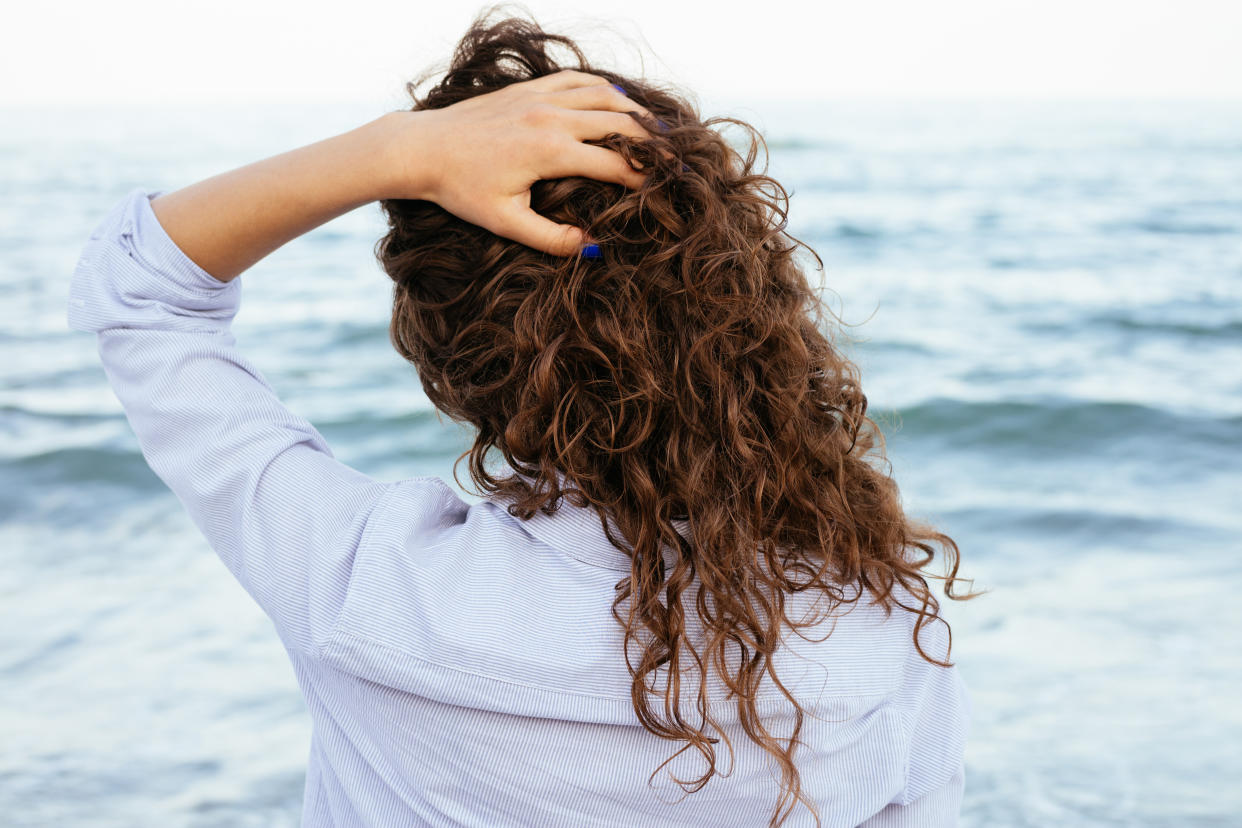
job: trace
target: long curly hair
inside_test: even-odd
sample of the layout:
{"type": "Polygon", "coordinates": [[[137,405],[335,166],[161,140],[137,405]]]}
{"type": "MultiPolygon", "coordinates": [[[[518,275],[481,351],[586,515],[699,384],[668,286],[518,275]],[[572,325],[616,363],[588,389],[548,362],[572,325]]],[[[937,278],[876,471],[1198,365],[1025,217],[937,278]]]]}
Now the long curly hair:
{"type": "Polygon", "coordinates": [[[637,719],[652,733],[699,750],[710,767],[699,779],[679,783],[688,793],[701,789],[716,771],[717,722],[708,714],[706,677],[712,664],[735,697],[744,732],[777,760],[783,781],[771,824],[778,825],[802,800],[820,822],[815,805],[803,794],[793,758],[804,710],[780,682],[775,682],[797,711],[789,739],[774,738],[757,716],[754,699],[786,626],[796,627],[785,614],[785,595],[815,589],[838,605],[869,594],[889,612],[896,606],[917,615],[913,642],[926,660],[949,667],[922,650],[918,630],[942,617],[926,578],[939,578],[953,600],[959,558],[952,538],[906,518],[854,365],[837,352],[825,330],[832,317],[793,256],[802,243],[785,232],[789,194],[766,171],[766,145],[757,130],[734,118],[703,118],[677,89],[592,66],[574,42],[521,17],[492,18],[487,10],[472,23],[440,81],[420,96],[426,76],[405,86],[416,110],[433,109],[568,68],[606,77],[662,121],[643,142],[617,133],[599,142],[650,173],[639,190],[579,177],[537,182],[531,207],[553,220],[585,228],[601,246],[601,258],[555,257],[495,235],[423,200],[383,200],[389,231],[376,245],[376,256],[395,284],[390,336],[396,349],[416,367],[427,396],[445,414],[478,430],[468,456],[470,476],[479,492],[502,496],[518,519],[555,511],[562,497],[595,510],[610,541],[633,561],[611,609],[625,631],[625,651],[637,719]],[[680,716],[679,680],[670,680],[657,716],[647,683],[662,666],[678,678],[688,658],[699,672],[700,729],[680,716]],[[708,635],[700,648],[687,639],[683,597],[696,578],[700,586],[694,606],[708,635]],[[745,158],[717,129],[732,124],[750,136],[745,158]],[[494,477],[486,461],[495,449],[514,473],[494,477]],[[925,573],[939,549],[946,560],[944,576],[925,573]],[[741,650],[740,670],[726,669],[730,646],[741,650]],[[669,570],[662,553],[671,547],[675,562],[669,570]],[[631,643],[642,653],[636,665],[629,659],[631,643]],[[672,521],[689,521],[685,538],[672,521]],[[755,169],[763,145],[764,169],[755,169]]]}

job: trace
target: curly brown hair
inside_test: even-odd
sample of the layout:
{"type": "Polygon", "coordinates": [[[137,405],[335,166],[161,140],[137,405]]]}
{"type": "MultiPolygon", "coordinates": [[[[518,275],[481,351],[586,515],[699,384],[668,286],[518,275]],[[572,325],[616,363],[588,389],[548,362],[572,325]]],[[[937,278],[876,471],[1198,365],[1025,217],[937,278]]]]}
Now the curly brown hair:
{"type": "Polygon", "coordinates": [[[756,165],[763,136],[742,121],[724,117],[705,120],[676,89],[591,66],[576,43],[517,16],[491,21],[485,11],[461,40],[442,79],[420,97],[422,79],[406,84],[415,110],[433,109],[568,68],[599,75],[619,85],[664,124],[643,121],[654,137],[642,142],[617,133],[600,142],[650,173],[640,190],[578,177],[538,182],[532,190],[532,208],[553,220],[583,227],[602,247],[600,259],[555,257],[492,234],[426,201],[384,200],[389,227],[375,253],[395,284],[391,336],[396,349],[417,368],[425,393],[439,410],[478,429],[468,455],[470,475],[479,491],[504,497],[518,519],[555,511],[562,497],[595,510],[610,541],[632,559],[631,573],[618,584],[612,615],[623,625],[634,708],[645,729],[701,751],[710,768],[682,788],[697,792],[716,771],[715,748],[705,680],[698,683],[702,729],[682,720],[676,678],[667,683],[664,720],[649,705],[647,679],[665,665],[675,678],[689,657],[704,680],[712,663],[736,699],[744,732],[778,760],[783,783],[771,824],[781,824],[801,800],[820,821],[815,805],[803,794],[793,758],[804,710],[774,675],[771,662],[785,626],[804,627],[785,616],[785,594],[817,589],[839,606],[868,593],[890,613],[895,605],[916,614],[914,645],[933,664],[918,640],[923,624],[943,619],[926,578],[944,579],[946,596],[957,600],[958,549],[952,538],[906,518],[854,365],[839,353],[823,330],[830,314],[793,256],[802,242],[785,233],[788,193],[756,165]],[[767,672],[797,711],[789,740],[774,738],[756,715],[755,696],[767,672]],[[695,608],[708,635],[702,650],[687,640],[683,596],[696,578],[700,585],[695,608]],[[745,158],[715,128],[732,123],[749,133],[745,158]],[[484,463],[495,448],[514,473],[494,477],[484,463]],[[944,576],[924,573],[938,546],[946,559],[944,576]],[[726,669],[730,645],[742,652],[736,675],[726,669]],[[628,660],[631,642],[643,653],[636,666],[628,660]],[[670,572],[663,556],[667,548],[676,551],[670,572]],[[686,538],[672,521],[689,520],[686,538]],[[557,48],[572,60],[557,62],[557,48]]]}

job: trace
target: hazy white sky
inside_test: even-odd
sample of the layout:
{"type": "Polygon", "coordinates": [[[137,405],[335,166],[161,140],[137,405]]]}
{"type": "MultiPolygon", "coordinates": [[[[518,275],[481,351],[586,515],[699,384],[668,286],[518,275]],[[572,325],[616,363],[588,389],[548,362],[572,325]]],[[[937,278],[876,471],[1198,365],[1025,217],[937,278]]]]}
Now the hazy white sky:
{"type": "MultiPolygon", "coordinates": [[[[558,2],[531,0],[524,4],[546,28],[576,36],[595,54],[614,55],[623,69],[634,66],[635,52],[626,39],[645,45],[648,73],[685,84],[703,96],[802,98],[857,96],[1151,96],[1242,98],[1242,0],[761,0],[757,2],[652,0],[558,2]]],[[[131,0],[43,3],[8,4],[0,31],[0,102],[87,102],[246,99],[349,99],[403,102],[401,84],[429,64],[443,61],[482,3],[462,2],[271,0],[131,0]]]]}

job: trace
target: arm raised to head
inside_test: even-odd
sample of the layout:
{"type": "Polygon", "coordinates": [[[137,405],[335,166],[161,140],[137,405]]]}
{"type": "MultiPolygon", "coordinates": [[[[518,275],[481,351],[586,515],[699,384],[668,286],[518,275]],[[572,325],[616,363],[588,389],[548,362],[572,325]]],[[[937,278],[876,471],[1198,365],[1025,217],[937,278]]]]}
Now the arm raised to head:
{"type": "Polygon", "coordinates": [[[365,203],[392,198],[433,201],[464,220],[536,249],[558,255],[572,255],[587,241],[583,229],[550,221],[530,209],[530,186],[539,180],[580,175],[638,188],[644,177],[613,150],[584,143],[618,133],[642,139],[649,133],[629,112],[650,116],[603,77],[570,70],[516,84],[440,110],[391,112],[350,131],[240,167],[155,198],[151,207],[170,238],[201,268],[226,283],[288,241],[365,203]]]}

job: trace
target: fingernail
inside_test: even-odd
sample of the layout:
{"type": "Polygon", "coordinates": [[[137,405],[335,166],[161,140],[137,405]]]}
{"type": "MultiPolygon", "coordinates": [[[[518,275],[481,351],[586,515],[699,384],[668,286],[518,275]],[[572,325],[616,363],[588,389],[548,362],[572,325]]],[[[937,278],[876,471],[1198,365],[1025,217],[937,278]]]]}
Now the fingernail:
{"type": "Polygon", "coordinates": [[[580,254],[581,258],[593,259],[597,259],[601,257],[600,248],[598,244],[587,244],[581,249],[580,254]]]}
{"type": "Polygon", "coordinates": [[[669,130],[669,126],[662,120],[657,118],[656,121],[661,130],[666,132],[669,130]]]}
{"type": "Polygon", "coordinates": [[[625,89],[619,85],[614,83],[615,84],[610,84],[618,91],[624,95],[628,95],[625,89]]]}

